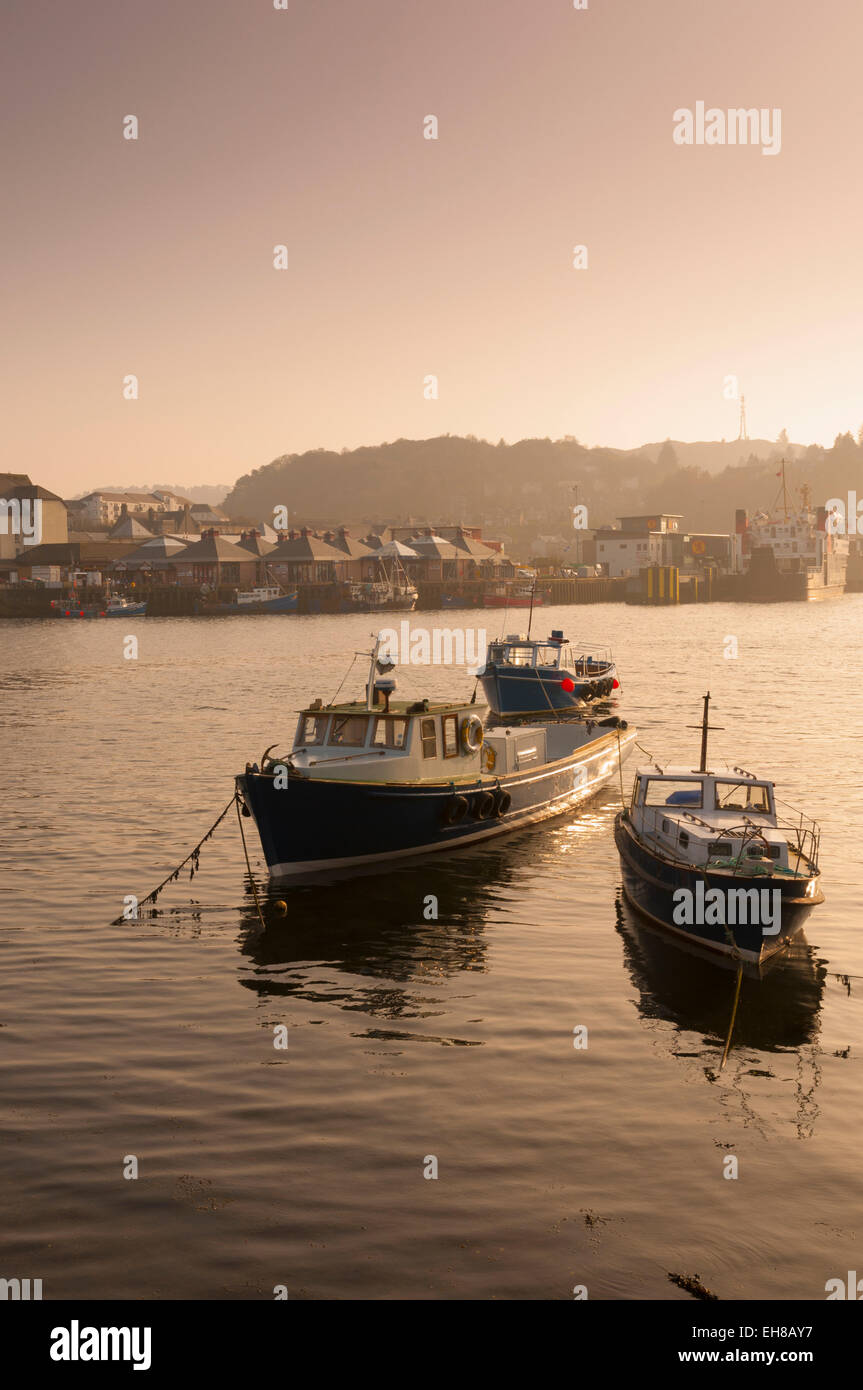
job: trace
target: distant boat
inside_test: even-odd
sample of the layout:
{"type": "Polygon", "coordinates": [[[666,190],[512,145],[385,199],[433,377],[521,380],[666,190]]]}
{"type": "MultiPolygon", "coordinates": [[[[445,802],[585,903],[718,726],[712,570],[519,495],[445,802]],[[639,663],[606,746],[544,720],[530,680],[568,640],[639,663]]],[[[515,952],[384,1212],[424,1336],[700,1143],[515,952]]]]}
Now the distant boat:
{"type": "Polygon", "coordinates": [[[484,668],[480,678],[485,697],[492,712],[499,717],[527,716],[542,717],[583,711],[585,703],[606,699],[619,687],[617,672],[610,650],[586,644],[578,653],[574,652],[561,630],[554,630],[545,642],[532,640],[523,634],[514,634],[489,644],[484,668]]]}
{"type": "Polygon", "coordinates": [[[343,583],[339,598],[339,612],[414,611],[418,598],[418,591],[407,576],[398,553],[398,544],[392,542],[383,548],[377,559],[379,577],[373,580],[359,581],[348,580],[343,583]]]}
{"type": "Polygon", "coordinates": [[[378,660],[381,638],[371,653],[365,701],[325,705],[318,699],[301,711],[292,747],[281,754],[275,744],[235,782],[247,812],[254,818],[270,873],[277,879],[463,848],[573,810],[617,777],[620,763],[631,751],[636,732],[617,718],[598,723],[561,722],[498,728],[487,733],[471,702],[393,701],[395,681],[386,674],[393,666],[378,660]]]}
{"type": "Polygon", "coordinates": [[[147,612],[147,600],[137,601],[119,596],[114,596],[108,600],[104,613],[105,617],[131,617],[143,615],[147,612]]]}
{"type": "Polygon", "coordinates": [[[90,604],[84,605],[74,598],[58,599],[52,600],[50,604],[50,615],[55,617],[69,619],[85,619],[105,617],[107,610],[99,605],[90,604]]]}
{"type": "Polygon", "coordinates": [[[784,459],[781,466],[781,512],[758,513],[750,520],[745,511],[737,511],[734,541],[739,571],[742,575],[742,596],[751,601],[774,601],[831,597],[845,592],[850,546],[848,535],[834,533],[826,508],[813,509],[808,484],[800,488],[800,503],[796,507],[789,502],[784,459]]]}
{"type": "Polygon", "coordinates": [[[298,591],[288,592],[275,587],[260,587],[245,591],[237,591],[233,600],[226,603],[222,602],[206,603],[202,610],[206,614],[231,615],[241,614],[248,615],[271,613],[289,613],[296,612],[298,608],[298,591]]]}
{"type": "Polygon", "coordinates": [[[759,963],[785,947],[817,904],[823,903],[818,862],[820,831],[817,824],[795,811],[780,820],[773,782],[738,767],[719,771],[707,767],[708,695],[704,703],[700,767],[645,765],[637,769],[631,804],[615,818],[615,838],[620,858],[624,893],[632,905],[651,921],[687,940],[735,958],[759,963]]]}
{"type": "Polygon", "coordinates": [[[535,589],[535,581],[498,581],[484,597],[484,606],[490,608],[533,608],[543,605],[543,594],[535,589]]]}

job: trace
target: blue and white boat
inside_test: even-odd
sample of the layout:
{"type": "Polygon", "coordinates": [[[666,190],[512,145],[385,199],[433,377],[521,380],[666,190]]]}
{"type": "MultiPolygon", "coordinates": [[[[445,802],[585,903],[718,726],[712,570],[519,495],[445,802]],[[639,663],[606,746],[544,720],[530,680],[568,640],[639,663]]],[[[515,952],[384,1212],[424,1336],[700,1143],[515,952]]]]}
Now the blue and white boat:
{"type": "Polygon", "coordinates": [[[147,614],[147,600],[136,601],[120,596],[114,596],[109,599],[104,611],[106,617],[132,617],[147,614]]]}
{"type": "Polygon", "coordinates": [[[256,615],[267,613],[294,613],[298,611],[298,591],[288,592],[277,586],[262,586],[249,590],[235,592],[232,602],[208,602],[202,611],[208,614],[233,615],[237,614],[256,615]]]}
{"type": "Polygon", "coordinates": [[[451,850],[490,839],[574,810],[618,776],[620,763],[631,751],[636,732],[617,718],[588,722],[560,721],[486,730],[471,702],[395,701],[391,663],[378,660],[380,637],[371,653],[365,701],[325,705],[318,699],[301,711],[293,743],[282,754],[277,743],[235,780],[245,811],[254,818],[271,876],[284,878],[451,850]]]}
{"type": "Polygon", "coordinates": [[[575,653],[561,630],[553,630],[546,641],[536,641],[523,634],[514,634],[489,644],[485,668],[479,677],[490,709],[497,718],[518,717],[545,718],[575,713],[583,714],[583,707],[590,702],[607,699],[620,685],[617,672],[610,650],[591,645],[575,653]]]}
{"type": "Polygon", "coordinates": [[[616,815],[615,832],[625,897],[640,913],[659,926],[693,943],[741,960],[761,963],[787,946],[816,905],[823,903],[818,862],[821,833],[816,823],[790,808],[780,817],[773,782],[738,767],[710,770],[707,763],[708,695],[705,699],[700,767],[645,765],[637,769],[630,806],[616,815]]]}

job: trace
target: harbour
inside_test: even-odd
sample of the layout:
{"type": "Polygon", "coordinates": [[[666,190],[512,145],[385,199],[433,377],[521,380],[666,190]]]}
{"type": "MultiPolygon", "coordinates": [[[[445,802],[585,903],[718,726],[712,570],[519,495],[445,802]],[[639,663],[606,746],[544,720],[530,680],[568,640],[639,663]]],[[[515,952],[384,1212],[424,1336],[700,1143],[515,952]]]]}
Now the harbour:
{"type": "MultiPolygon", "coordinates": [[[[292,1298],[569,1298],[585,1282],[592,1298],[689,1299],[668,1275],[694,1269],[721,1298],[824,1298],[822,1270],[854,1263],[858,1179],[855,1059],[863,1048],[856,879],[861,655],[854,639],[861,597],[794,608],[794,638],[828,663],[843,652],[844,681],[826,685],[815,725],[802,672],[778,636],[772,605],[696,605],[684,629],[671,609],[605,605],[590,613],[620,662],[623,690],[618,707],[652,757],[676,762],[710,686],[717,753],[770,772],[781,795],[821,821],[825,901],[788,950],[762,967],[745,961],[736,1010],[737,963],[676,942],[634,912],[624,896],[613,828],[622,793],[614,782],[582,808],[485,845],[322,883],[273,883],[254,835],[246,837],[265,926],[262,930],[234,822],[228,818],[205,847],[194,880],[185,871],[139,921],[109,928],[128,894],[142,896],[208,826],[252,748],[263,749],[328,676],[331,699],[344,673],[345,649],[369,649],[368,615],[245,619],[225,647],[222,625],[161,618],[140,622],[138,661],[120,657],[122,624],[3,623],[0,652],[9,762],[3,840],[8,865],[26,825],[30,869],[4,880],[3,1098],[12,1129],[3,1153],[6,1247],[18,1261],[37,1262],[46,1297],[113,1297],[258,1299],[285,1282],[292,1298]],[[138,1185],[113,1181],[105,1169],[132,1152],[141,1160],[138,1185]],[[738,1154],[746,1183],[722,1181],[724,1152],[738,1154]],[[438,1156],[440,1180],[422,1179],[425,1155],[438,1156]],[[142,714],[152,705],[171,709],[157,727],[142,714]],[[289,1047],[274,1050],[274,1028],[285,1025],[289,1047]],[[737,634],[739,657],[726,657],[728,633],[737,634]],[[795,1190],[795,1222],[787,1221],[788,1190],[795,1190]],[[96,781],[93,748],[105,749],[96,781]]],[[[458,702],[472,686],[461,668],[441,664],[400,673],[405,699],[429,691],[458,702]]],[[[540,630],[572,632],[571,610],[547,608],[540,630]]]]}

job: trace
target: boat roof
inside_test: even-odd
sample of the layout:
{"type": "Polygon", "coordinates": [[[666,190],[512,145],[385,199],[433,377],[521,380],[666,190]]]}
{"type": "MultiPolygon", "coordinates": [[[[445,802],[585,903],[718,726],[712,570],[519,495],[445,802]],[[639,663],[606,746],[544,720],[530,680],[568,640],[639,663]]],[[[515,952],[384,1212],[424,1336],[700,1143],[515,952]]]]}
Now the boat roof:
{"type": "Polygon", "coordinates": [[[739,767],[719,767],[703,771],[684,765],[669,765],[661,767],[656,764],[646,764],[637,766],[636,771],[637,776],[649,776],[659,778],[678,779],[683,778],[692,779],[718,777],[723,779],[732,778],[772,784],[768,778],[760,778],[755,774],[739,767]]]}
{"type": "Polygon", "coordinates": [[[376,705],[370,711],[365,700],[315,707],[306,707],[298,712],[305,715],[324,717],[331,714],[361,715],[365,714],[378,715],[420,716],[474,710],[485,707],[469,701],[453,702],[436,702],[428,701],[427,708],[423,708],[423,700],[399,701],[390,699],[388,711],[381,705],[376,705]]]}

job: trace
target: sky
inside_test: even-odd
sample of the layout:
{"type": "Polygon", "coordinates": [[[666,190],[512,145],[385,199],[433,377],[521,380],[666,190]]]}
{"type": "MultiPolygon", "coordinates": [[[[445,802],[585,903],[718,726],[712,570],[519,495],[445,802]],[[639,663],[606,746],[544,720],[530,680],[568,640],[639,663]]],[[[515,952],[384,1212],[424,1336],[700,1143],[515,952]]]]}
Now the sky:
{"type": "Polygon", "coordinates": [[[281,454],[456,432],[491,439],[574,435],[584,443],[630,448],[648,440],[737,438],[740,391],[744,392],[750,436],[825,443],[863,423],[863,278],[860,273],[863,5],[850,0],[591,0],[580,10],[569,0],[289,0],[285,11],[268,0],[5,1],[3,46],[2,395],[4,463],[66,497],[106,482],[227,483],[281,454]],[[753,144],[677,144],[675,111],[780,110],[779,150],[766,154],[768,126],[753,144]],[[274,247],[287,246],[287,270],[274,267],[274,247]],[[137,140],[123,138],[128,115],[138,118],[137,140]],[[576,245],[586,247],[587,266],[574,267],[576,245]]]}

